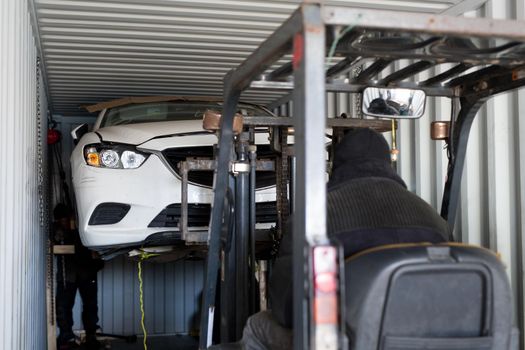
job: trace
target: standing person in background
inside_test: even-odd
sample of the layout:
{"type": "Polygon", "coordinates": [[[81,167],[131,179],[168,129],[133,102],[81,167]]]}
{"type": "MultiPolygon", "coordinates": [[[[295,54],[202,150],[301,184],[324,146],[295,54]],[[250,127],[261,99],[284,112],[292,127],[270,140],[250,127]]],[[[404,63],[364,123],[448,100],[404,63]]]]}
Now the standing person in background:
{"type": "Polygon", "coordinates": [[[73,310],[77,289],[80,294],[82,302],[82,319],[86,335],[86,341],[81,348],[92,350],[101,348],[96,338],[98,318],[97,283],[97,272],[102,268],[104,263],[96,254],[82,245],[78,232],[72,224],[72,210],[64,204],[58,203],[53,211],[54,219],[53,236],[55,244],[73,245],[75,250],[73,254],[58,255],[57,262],[57,278],[56,311],[57,322],[60,332],[57,341],[58,349],[65,350],[79,347],[75,340],[75,336],[73,332],[73,310]]]}

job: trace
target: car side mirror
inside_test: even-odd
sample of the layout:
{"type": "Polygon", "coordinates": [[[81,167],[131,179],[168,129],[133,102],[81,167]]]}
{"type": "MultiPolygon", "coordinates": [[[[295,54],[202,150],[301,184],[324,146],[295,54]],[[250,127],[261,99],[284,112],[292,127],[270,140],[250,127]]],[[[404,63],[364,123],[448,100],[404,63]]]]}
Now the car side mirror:
{"type": "Polygon", "coordinates": [[[71,131],[71,135],[73,139],[74,144],[76,145],[79,141],[82,136],[88,132],[88,125],[84,123],[78,126],[71,131]]]}
{"type": "Polygon", "coordinates": [[[384,118],[399,119],[416,119],[421,117],[424,112],[426,99],[426,95],[424,91],[411,89],[397,88],[388,89],[382,88],[369,87],[363,91],[362,106],[362,112],[367,115],[384,118]]]}

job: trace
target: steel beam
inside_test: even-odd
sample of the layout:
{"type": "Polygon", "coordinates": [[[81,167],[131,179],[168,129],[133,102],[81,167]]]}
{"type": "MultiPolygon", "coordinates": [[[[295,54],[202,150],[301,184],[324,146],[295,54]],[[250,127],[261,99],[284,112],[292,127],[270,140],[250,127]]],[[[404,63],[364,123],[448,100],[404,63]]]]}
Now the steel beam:
{"type": "Polygon", "coordinates": [[[352,83],[358,83],[362,84],[367,82],[372,79],[371,78],[375,76],[385,69],[392,61],[390,60],[381,59],[377,59],[376,61],[367,68],[360,73],[357,77],[353,79],[352,83]]]}
{"type": "Polygon", "coordinates": [[[360,58],[349,57],[345,57],[343,60],[332,66],[328,69],[326,73],[327,77],[333,77],[335,76],[344,74],[352,69],[357,63],[361,62],[360,58]]]}
{"type": "Polygon", "coordinates": [[[471,66],[471,65],[463,63],[461,63],[442,73],[428,79],[419,83],[422,86],[429,86],[441,83],[442,82],[453,77],[462,73],[472,67],[471,66]]]}
{"type": "Polygon", "coordinates": [[[378,83],[379,85],[383,85],[387,86],[392,83],[398,82],[407,78],[412,77],[417,74],[433,66],[435,64],[432,62],[423,60],[415,63],[393,73],[382,79],[378,83]]]}
{"type": "Polygon", "coordinates": [[[288,62],[271,72],[266,78],[266,79],[271,81],[284,80],[290,76],[293,72],[292,63],[288,62]]]}
{"type": "MultiPolygon", "coordinates": [[[[391,130],[391,121],[389,120],[370,119],[348,118],[326,118],[326,125],[329,129],[330,127],[351,128],[372,128],[379,132],[386,132],[391,130]]],[[[291,117],[244,117],[243,120],[245,126],[293,126],[295,118],[291,117]]],[[[258,162],[258,170],[262,170],[265,166],[269,166],[272,164],[267,164],[260,160],[258,162]]],[[[302,117],[298,116],[297,118],[301,119],[302,117]]]]}
{"type": "Polygon", "coordinates": [[[404,13],[401,17],[399,12],[391,11],[357,9],[327,6],[323,6],[322,14],[325,24],[332,25],[340,25],[347,26],[351,25],[361,28],[423,33],[434,35],[467,36],[493,38],[503,38],[514,40],[525,41],[525,25],[522,21],[479,18],[459,18],[448,16],[432,15],[417,13],[404,13]]]}
{"type": "Polygon", "coordinates": [[[302,118],[294,120],[295,136],[295,148],[297,160],[297,188],[303,189],[296,193],[293,234],[293,271],[294,349],[315,348],[314,335],[308,334],[311,328],[310,299],[308,283],[311,279],[311,268],[309,262],[311,245],[327,243],[326,225],[325,134],[326,121],[325,114],[325,27],[322,22],[320,6],[310,5],[302,5],[303,22],[300,33],[294,37],[294,80],[295,84],[294,95],[294,114],[302,118]]]}
{"type": "MultiPolygon", "coordinates": [[[[334,80],[333,82],[327,83],[325,88],[327,92],[361,93],[366,87],[391,88],[395,87],[402,88],[423,90],[427,96],[439,96],[450,97],[454,96],[454,91],[451,87],[445,86],[423,86],[416,83],[406,82],[391,83],[390,86],[376,82],[350,83],[345,80],[334,80]]],[[[250,87],[254,89],[284,90],[291,91],[294,89],[294,82],[279,82],[258,81],[251,83],[250,87]]],[[[292,94],[287,95],[282,97],[268,106],[269,109],[276,108],[292,100],[292,94]]]]}
{"type": "Polygon", "coordinates": [[[251,81],[257,76],[262,73],[272,64],[279,59],[282,55],[290,50],[293,36],[301,29],[301,8],[300,8],[285,22],[266,40],[235,70],[231,74],[228,78],[228,82],[234,90],[241,91],[248,87],[251,81]]]}

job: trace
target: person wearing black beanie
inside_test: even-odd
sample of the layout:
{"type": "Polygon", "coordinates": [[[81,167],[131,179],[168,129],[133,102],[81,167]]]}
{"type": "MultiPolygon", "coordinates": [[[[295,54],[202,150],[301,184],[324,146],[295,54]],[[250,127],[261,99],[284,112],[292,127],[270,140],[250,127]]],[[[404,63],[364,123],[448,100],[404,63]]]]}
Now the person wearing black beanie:
{"type": "MultiPolygon", "coordinates": [[[[331,175],[327,185],[327,233],[331,239],[340,243],[346,257],[376,246],[389,244],[427,242],[432,243],[446,242],[450,236],[450,229],[447,223],[429,204],[407,189],[406,184],[391,166],[390,151],[388,144],[384,137],[372,129],[362,128],[349,130],[335,149],[331,175]]],[[[270,312],[261,312],[249,318],[242,341],[248,349],[285,349],[291,347],[293,314],[292,255],[292,220],[290,220],[287,232],[283,237],[269,282],[270,312]],[[272,344],[267,340],[272,338],[272,344]]]]}
{"type": "Polygon", "coordinates": [[[427,203],[415,194],[409,191],[405,183],[391,166],[390,151],[388,144],[382,135],[371,129],[355,129],[349,131],[337,146],[334,155],[331,177],[327,185],[327,231],[330,237],[339,241],[343,246],[346,257],[366,249],[387,244],[427,242],[432,243],[446,242],[452,234],[447,222],[427,203]]]}
{"type": "Polygon", "coordinates": [[[328,186],[329,190],[337,185],[357,178],[378,177],[387,178],[393,180],[406,188],[407,186],[391,165],[390,149],[388,143],[382,135],[371,129],[367,128],[349,129],[342,140],[336,146],[332,166],[332,170],[328,186]]]}

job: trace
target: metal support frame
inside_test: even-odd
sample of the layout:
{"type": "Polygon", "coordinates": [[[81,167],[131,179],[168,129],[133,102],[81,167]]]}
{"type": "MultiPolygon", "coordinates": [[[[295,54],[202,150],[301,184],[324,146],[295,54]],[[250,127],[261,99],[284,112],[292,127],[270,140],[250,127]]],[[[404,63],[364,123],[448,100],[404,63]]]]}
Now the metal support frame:
{"type": "MultiPolygon", "coordinates": [[[[463,18],[451,20],[447,16],[403,13],[384,11],[342,8],[304,3],[301,7],[251,55],[236,69],[228,73],[224,82],[225,103],[219,140],[218,168],[215,174],[215,194],[210,229],[210,243],[206,275],[200,347],[204,349],[207,345],[209,311],[213,309],[219,263],[220,237],[224,207],[224,199],[228,186],[228,164],[231,160],[232,130],[233,117],[241,92],[247,88],[258,89],[293,90],[293,94],[288,94],[272,104],[272,108],[293,100],[294,117],[269,123],[273,126],[293,125],[295,130],[295,149],[296,162],[292,168],[296,173],[293,203],[295,210],[293,237],[294,291],[294,349],[320,347],[331,348],[334,343],[322,343],[329,338],[312,331],[310,302],[312,297],[308,282],[311,276],[310,247],[328,242],[326,231],[326,206],[324,132],[327,123],[325,119],[325,92],[331,91],[360,93],[367,86],[385,87],[383,85],[421,89],[431,96],[443,96],[460,99],[461,109],[451,124],[450,151],[448,178],[445,186],[442,214],[453,226],[455,220],[461,179],[469,133],[476,113],[484,102],[494,94],[525,85],[525,60],[515,56],[504,57],[503,53],[513,49],[510,44],[490,49],[485,56],[470,52],[460,53],[443,51],[407,52],[401,50],[355,47],[346,44],[337,46],[336,53],[345,55],[348,59],[331,67],[325,67],[326,27],[345,26],[349,29],[359,31],[395,31],[403,33],[429,34],[434,36],[421,45],[439,43],[438,36],[489,38],[504,38],[508,40],[525,42],[525,25],[516,21],[463,18]],[[353,81],[326,80],[328,72],[338,74],[354,64],[353,56],[376,59],[376,63],[366,69],[353,81]],[[445,62],[457,63],[452,69],[417,84],[400,81],[436,64],[445,62]],[[422,61],[379,81],[369,81],[395,60],[404,58],[422,61]],[[292,50],[293,82],[286,80],[286,73],[290,72],[290,64],[286,64],[272,73],[264,75],[265,71],[280,58],[292,50]],[[492,66],[466,75],[460,75],[466,70],[476,65],[481,67],[488,64],[492,66]],[[265,81],[253,81],[261,76],[265,77],[265,81]],[[446,84],[442,83],[455,77],[446,84]]],[[[261,120],[252,120],[253,127],[261,120]]]]}
{"type": "MultiPolygon", "coordinates": [[[[201,335],[198,348],[205,349],[210,345],[212,340],[210,326],[213,322],[213,312],[215,308],[215,301],[217,280],[220,263],[220,238],[224,208],[224,199],[228,185],[228,165],[230,161],[233,138],[233,119],[239,99],[241,91],[249,85],[250,78],[261,73],[281,55],[288,47],[290,43],[289,37],[273,34],[268,40],[266,45],[263,45],[258,49],[236,70],[229,72],[225,78],[224,98],[225,102],[219,137],[218,168],[215,173],[214,196],[210,227],[209,249],[205,276],[201,322],[201,335]]],[[[296,13],[280,27],[280,31],[289,32],[295,32],[300,24],[300,16],[296,13]]]]}
{"type": "MultiPolygon", "coordinates": [[[[379,132],[386,132],[391,130],[391,121],[389,120],[368,119],[346,118],[328,118],[326,121],[326,127],[331,128],[371,128],[379,132]]],[[[243,121],[245,126],[264,126],[268,127],[283,126],[293,126],[295,119],[288,117],[244,117],[243,121]]]]}
{"type": "Polygon", "coordinates": [[[504,38],[512,40],[524,41],[525,35],[525,28],[521,21],[479,18],[454,18],[447,16],[404,12],[401,16],[399,12],[390,11],[357,9],[328,6],[324,6],[322,15],[325,23],[331,25],[340,25],[344,26],[353,25],[363,28],[412,32],[424,33],[435,35],[469,36],[473,37],[504,38]]]}
{"type": "Polygon", "coordinates": [[[365,83],[385,69],[391,62],[392,64],[392,60],[378,59],[371,65],[361,72],[358,76],[353,79],[353,82],[356,83],[364,84],[365,83]]]}
{"type": "Polygon", "coordinates": [[[450,151],[449,163],[447,173],[447,180],[445,184],[441,212],[441,216],[447,220],[452,230],[454,226],[459,201],[461,180],[470,130],[475,117],[478,111],[485,102],[486,98],[470,100],[461,98],[461,108],[455,121],[450,124],[452,125],[449,145],[450,151]]]}
{"type": "Polygon", "coordinates": [[[393,83],[397,82],[412,76],[429,68],[433,66],[434,64],[428,61],[422,60],[395,72],[389,75],[383,79],[379,81],[379,84],[385,85],[389,85],[393,83]]]}
{"type": "MultiPolygon", "coordinates": [[[[250,165],[250,170],[249,177],[250,175],[249,188],[250,217],[249,228],[249,257],[250,279],[250,303],[249,314],[256,312],[257,308],[256,302],[257,298],[257,292],[255,275],[256,273],[256,203],[256,170],[257,148],[254,144],[248,147],[248,154],[250,165]]],[[[254,139],[254,135],[252,132],[251,135],[254,139]]],[[[265,292],[265,286],[263,286],[264,290],[265,292]]]]}
{"type": "Polygon", "coordinates": [[[461,96],[460,101],[460,109],[456,119],[451,124],[449,150],[449,163],[447,173],[447,179],[444,190],[442,203],[441,214],[448,222],[451,228],[454,228],[455,220],[459,203],[460,189],[461,180],[470,129],[477,112],[486,101],[491,97],[499,93],[507,91],[525,85],[525,69],[522,67],[514,70],[503,67],[489,67],[478,71],[474,72],[463,77],[457,78],[457,82],[452,81],[451,84],[455,85],[458,84],[462,87],[458,93],[461,96]]]}
{"type": "MultiPolygon", "coordinates": [[[[236,315],[236,300],[237,296],[236,285],[236,241],[234,238],[235,231],[236,201],[234,191],[235,185],[233,176],[229,176],[229,187],[226,192],[225,204],[224,223],[225,227],[221,230],[220,265],[220,280],[218,284],[221,291],[229,290],[229,293],[219,293],[220,303],[215,316],[219,318],[220,330],[220,339],[221,343],[227,343],[235,340],[237,331],[235,327],[236,315]]],[[[211,324],[215,324],[213,318],[211,324]]]]}
{"type": "Polygon", "coordinates": [[[299,117],[294,120],[295,136],[295,152],[297,164],[296,187],[302,190],[296,191],[293,234],[293,271],[294,349],[313,348],[322,341],[323,334],[310,334],[312,328],[310,306],[308,301],[313,299],[307,282],[311,280],[311,248],[315,245],[328,243],[326,228],[326,185],[325,137],[324,133],[326,128],[325,107],[326,90],[325,85],[325,27],[321,18],[321,10],[319,6],[305,5],[301,8],[303,17],[301,31],[295,34],[293,51],[294,67],[294,114],[299,117]]]}
{"type": "Polygon", "coordinates": [[[467,70],[471,67],[471,65],[462,63],[461,63],[440,74],[426,80],[420,83],[421,86],[426,86],[440,83],[447,80],[448,79],[460,74],[467,70]]]}
{"type": "Polygon", "coordinates": [[[250,199],[250,169],[247,149],[248,145],[241,135],[241,140],[236,144],[237,164],[240,163],[246,166],[246,171],[241,171],[235,174],[235,233],[234,237],[235,243],[235,289],[236,296],[235,301],[235,309],[234,338],[230,341],[235,341],[240,340],[246,320],[250,314],[249,305],[250,301],[249,294],[249,279],[250,271],[248,261],[245,259],[249,256],[250,234],[250,206],[246,205],[250,199]]]}
{"type": "MultiPolygon", "coordinates": [[[[220,236],[224,206],[223,199],[227,188],[228,166],[233,138],[232,127],[234,115],[241,91],[249,86],[250,82],[289,49],[294,36],[294,69],[298,86],[302,86],[295,98],[297,106],[303,104],[303,114],[306,126],[300,122],[295,125],[297,131],[296,144],[313,150],[315,157],[302,151],[298,157],[298,168],[305,171],[299,171],[298,182],[301,187],[307,182],[308,193],[301,194],[309,202],[298,200],[303,203],[298,206],[298,222],[307,220],[294,228],[296,238],[298,232],[305,238],[295,239],[294,250],[298,249],[301,253],[296,255],[300,261],[300,277],[294,276],[294,282],[304,286],[304,275],[305,243],[326,243],[325,211],[324,166],[324,132],[325,128],[324,103],[314,103],[320,96],[324,96],[324,26],[321,20],[319,5],[304,5],[296,12],[236,70],[232,71],[226,76],[224,94],[225,102],[219,140],[218,168],[215,175],[214,198],[210,229],[210,238],[202,312],[200,348],[205,348],[212,342],[208,329],[211,311],[214,307],[217,277],[219,265],[220,236]],[[307,72],[305,64],[319,67],[317,72],[307,72]],[[303,20],[308,24],[303,27],[303,20]]],[[[297,288],[300,292],[300,296],[294,322],[301,324],[296,329],[296,334],[300,334],[294,342],[294,348],[302,349],[310,343],[307,337],[309,327],[307,313],[298,312],[307,306],[305,288],[297,288]]]]}
{"type": "MultiPolygon", "coordinates": [[[[181,216],[179,226],[179,230],[181,234],[181,239],[187,243],[199,243],[206,242],[209,237],[208,232],[204,231],[190,231],[188,225],[188,198],[189,172],[197,170],[200,171],[212,171],[216,170],[216,161],[212,159],[188,159],[179,163],[178,166],[181,178],[181,216]]],[[[255,160],[255,170],[260,171],[274,171],[276,166],[274,161],[268,160],[255,160]]]]}

